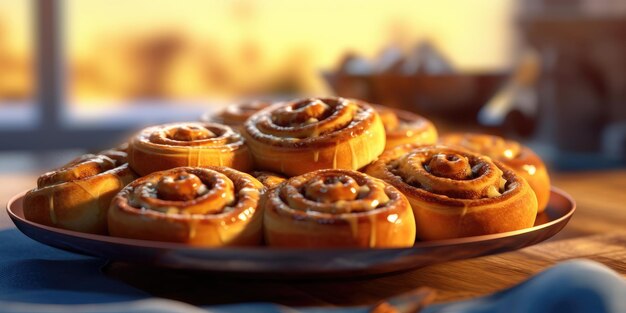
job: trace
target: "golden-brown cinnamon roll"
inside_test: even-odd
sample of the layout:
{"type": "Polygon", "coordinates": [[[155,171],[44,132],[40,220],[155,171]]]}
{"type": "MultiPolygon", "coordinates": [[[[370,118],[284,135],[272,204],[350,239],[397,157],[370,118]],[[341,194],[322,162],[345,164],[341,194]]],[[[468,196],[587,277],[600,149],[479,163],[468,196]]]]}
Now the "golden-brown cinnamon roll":
{"type": "Polygon", "coordinates": [[[418,238],[425,240],[445,239],[489,234],[517,230],[533,226],[537,212],[537,201],[534,193],[526,181],[512,170],[502,164],[487,157],[461,149],[437,146],[404,145],[385,152],[380,158],[366,169],[366,173],[384,180],[397,188],[409,199],[414,212],[418,238]]]}
{"type": "Polygon", "coordinates": [[[550,179],[546,167],[543,162],[531,149],[512,140],[506,140],[500,137],[491,135],[470,133],[460,134],[454,134],[444,135],[440,140],[442,144],[458,146],[489,156],[505,164],[517,172],[518,174],[526,179],[537,196],[539,213],[543,212],[547,205],[550,195],[550,179]]]}
{"type": "Polygon", "coordinates": [[[229,105],[217,114],[208,113],[201,116],[201,121],[216,123],[227,125],[236,129],[240,129],[246,120],[255,113],[263,109],[272,104],[270,101],[253,100],[255,101],[248,101],[229,105]]]}
{"type": "Polygon", "coordinates": [[[126,163],[125,154],[121,152],[116,154],[117,159],[102,155],[86,154],[74,160],[60,168],[47,173],[38,178],[37,187],[26,194],[24,200],[24,215],[26,219],[45,225],[76,231],[99,234],[106,234],[107,227],[106,222],[107,213],[111,200],[124,186],[137,177],[126,163]]]}
{"type": "Polygon", "coordinates": [[[287,179],[286,178],[280,175],[271,172],[263,171],[255,171],[251,173],[253,177],[254,177],[262,183],[266,188],[270,189],[285,181],[287,179]]]}
{"type": "Polygon", "coordinates": [[[258,210],[258,204],[263,185],[250,175],[225,167],[180,167],[164,171],[156,172],[133,181],[113,199],[108,216],[109,233],[113,236],[147,240],[174,242],[200,246],[258,245],[262,239],[262,212],[258,210]]]}
{"type": "Polygon", "coordinates": [[[437,131],[434,125],[427,119],[411,112],[387,107],[379,105],[375,105],[374,107],[380,116],[386,131],[386,144],[385,151],[394,147],[405,144],[416,144],[431,145],[437,143],[437,131]]]}
{"type": "Polygon", "coordinates": [[[264,222],[266,243],[271,246],[294,247],[405,247],[414,245],[415,235],[415,224],[411,208],[407,200],[398,190],[382,181],[359,172],[347,170],[329,169],[312,172],[292,178],[268,192],[264,198],[264,222]]]}
{"type": "Polygon", "coordinates": [[[308,98],[274,105],[262,110],[250,117],[245,124],[243,133],[254,157],[257,167],[264,170],[274,171],[293,176],[324,168],[347,169],[356,170],[370,163],[384,150],[385,140],[385,132],[380,118],[370,105],[363,102],[341,98],[308,98]]]}
{"type": "Polygon", "coordinates": [[[128,163],[128,143],[124,143],[116,147],[110,149],[104,150],[98,153],[99,155],[103,155],[108,157],[114,160],[120,164],[128,163]]]}
{"type": "Polygon", "coordinates": [[[252,168],[252,158],[249,151],[240,135],[227,126],[218,124],[193,122],[175,123],[149,127],[143,130],[131,140],[129,147],[129,163],[132,169],[142,176],[154,172],[184,166],[226,166],[246,172],[252,168]]]}

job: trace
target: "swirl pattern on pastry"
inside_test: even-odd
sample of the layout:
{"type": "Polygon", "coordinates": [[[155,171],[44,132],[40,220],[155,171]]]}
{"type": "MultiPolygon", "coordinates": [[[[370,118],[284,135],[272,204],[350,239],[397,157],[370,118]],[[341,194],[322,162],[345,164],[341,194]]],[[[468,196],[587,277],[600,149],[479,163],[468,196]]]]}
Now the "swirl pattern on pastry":
{"type": "Polygon", "coordinates": [[[253,177],[254,177],[262,183],[265,187],[269,189],[273,188],[286,180],[286,178],[280,175],[271,172],[263,171],[255,171],[251,173],[253,177]]]}
{"type": "Polygon", "coordinates": [[[230,126],[234,128],[241,128],[246,120],[255,113],[267,107],[273,103],[267,101],[253,100],[229,105],[217,114],[208,113],[201,116],[201,121],[206,122],[218,123],[230,126]]]}
{"type": "Polygon", "coordinates": [[[416,220],[418,238],[425,240],[445,239],[489,234],[517,230],[533,226],[537,210],[537,201],[534,193],[526,181],[504,165],[487,157],[464,150],[441,146],[403,145],[386,152],[375,162],[367,168],[366,173],[384,180],[397,188],[407,196],[413,209],[416,220]]]}
{"type": "Polygon", "coordinates": [[[545,164],[531,149],[512,140],[506,140],[498,136],[483,134],[475,134],[471,133],[459,134],[456,133],[443,136],[440,140],[443,144],[457,146],[479,153],[486,155],[503,163],[513,169],[521,176],[526,179],[537,196],[539,213],[543,212],[547,206],[550,194],[550,181],[545,164]]]}
{"type": "Polygon", "coordinates": [[[132,169],[141,175],[146,175],[153,172],[184,166],[226,166],[246,172],[252,168],[252,158],[241,136],[229,127],[224,125],[208,123],[188,122],[186,123],[175,123],[149,127],[143,130],[131,140],[129,147],[129,163],[132,169]]]}
{"type": "Polygon", "coordinates": [[[297,177],[293,177],[269,191],[264,200],[265,215],[264,219],[266,242],[271,246],[311,247],[404,247],[413,245],[415,237],[415,224],[411,208],[405,197],[395,188],[379,180],[362,173],[348,170],[328,169],[308,173],[297,177]]]}
{"type": "Polygon", "coordinates": [[[98,153],[99,155],[103,155],[108,157],[114,160],[117,164],[121,164],[128,163],[128,144],[127,142],[115,147],[110,149],[104,150],[98,153]]]}
{"type": "Polygon", "coordinates": [[[26,194],[24,200],[24,214],[26,219],[45,225],[76,231],[99,234],[106,234],[107,230],[106,221],[107,211],[112,197],[137,176],[129,169],[124,152],[115,150],[116,159],[104,155],[86,154],[74,160],[60,168],[41,175],[37,181],[37,187],[26,194]]]}
{"type": "Polygon", "coordinates": [[[341,98],[309,98],[274,105],[260,111],[248,119],[244,126],[244,135],[255,159],[257,167],[264,170],[274,171],[293,176],[324,168],[350,169],[356,170],[370,163],[384,150],[385,136],[383,125],[378,115],[371,106],[363,102],[341,98]]]}
{"type": "Polygon", "coordinates": [[[226,167],[180,167],[160,172],[156,172],[136,180],[127,186],[113,199],[108,217],[109,233],[114,236],[138,239],[183,243],[202,246],[258,245],[262,238],[262,228],[261,214],[258,209],[258,204],[263,187],[261,183],[249,175],[226,167]]]}
{"type": "Polygon", "coordinates": [[[386,144],[385,151],[394,147],[405,144],[416,144],[431,145],[436,143],[438,134],[434,125],[427,119],[421,116],[408,111],[394,109],[379,105],[375,105],[374,107],[380,116],[386,131],[386,144]]]}

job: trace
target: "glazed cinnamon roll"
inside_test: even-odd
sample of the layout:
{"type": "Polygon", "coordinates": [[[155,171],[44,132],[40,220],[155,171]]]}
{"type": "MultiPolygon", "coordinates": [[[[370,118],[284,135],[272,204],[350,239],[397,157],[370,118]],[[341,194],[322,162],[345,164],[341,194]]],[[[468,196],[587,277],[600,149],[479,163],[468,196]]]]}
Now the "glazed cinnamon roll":
{"type": "Polygon", "coordinates": [[[226,166],[246,172],[252,168],[252,158],[241,136],[229,127],[224,125],[208,123],[188,122],[186,123],[175,123],[149,127],[143,130],[131,140],[129,147],[129,163],[132,169],[142,176],[157,171],[183,166],[226,166]]]}
{"type": "Polygon", "coordinates": [[[521,176],[526,179],[537,196],[539,213],[543,212],[547,205],[550,195],[550,179],[546,167],[543,162],[531,149],[512,140],[506,140],[497,136],[482,134],[464,133],[466,134],[451,134],[443,136],[440,140],[442,144],[459,146],[491,157],[503,163],[514,170],[521,176]]]}
{"type": "Polygon", "coordinates": [[[384,150],[385,140],[385,132],[380,118],[370,105],[363,102],[341,98],[308,98],[274,105],[262,110],[250,117],[245,124],[243,133],[250,148],[258,168],[281,173],[293,176],[324,168],[356,170],[373,161],[384,150]]]}
{"type": "Polygon", "coordinates": [[[435,126],[427,119],[419,115],[407,111],[389,108],[384,106],[376,105],[374,107],[379,114],[383,123],[386,133],[386,142],[385,151],[394,147],[405,144],[416,144],[431,145],[437,143],[437,132],[435,126]]]}
{"type": "Polygon", "coordinates": [[[526,181],[512,170],[502,164],[487,157],[460,149],[438,146],[404,145],[385,152],[380,158],[366,169],[366,173],[384,180],[405,194],[411,204],[415,216],[418,239],[426,240],[445,239],[490,234],[517,230],[533,226],[537,211],[537,201],[534,193],[526,181]]]}
{"type": "Polygon", "coordinates": [[[405,247],[414,245],[415,235],[415,224],[411,208],[407,200],[398,190],[382,181],[359,172],[347,170],[329,169],[312,172],[292,178],[270,191],[264,198],[264,222],[266,243],[271,246],[292,247],[405,247]]]}
{"type": "Polygon", "coordinates": [[[128,143],[124,143],[116,147],[110,149],[104,150],[98,153],[99,155],[103,155],[108,157],[114,160],[119,164],[129,163],[128,162],[128,143]]]}
{"type": "Polygon", "coordinates": [[[62,167],[42,175],[37,179],[37,187],[26,194],[24,200],[24,215],[27,220],[46,225],[75,231],[98,234],[106,234],[107,229],[106,222],[107,213],[111,200],[124,186],[137,177],[126,163],[125,153],[117,151],[114,158],[101,154],[86,154],[74,160],[62,167]]]}
{"type": "Polygon", "coordinates": [[[255,101],[248,101],[229,105],[217,114],[211,113],[206,113],[201,117],[201,121],[206,122],[217,123],[227,125],[236,129],[240,129],[246,120],[255,113],[263,109],[272,104],[271,102],[267,101],[253,100],[255,101]]]}
{"type": "Polygon", "coordinates": [[[112,201],[108,216],[109,233],[113,236],[146,240],[174,242],[210,247],[240,245],[258,245],[262,238],[262,214],[257,208],[263,185],[250,175],[225,167],[180,167],[164,171],[156,172],[136,180],[123,189],[112,201]]]}
{"type": "Polygon", "coordinates": [[[286,180],[286,178],[280,175],[271,172],[263,171],[255,171],[251,173],[253,177],[254,177],[258,180],[268,189],[270,189],[278,185],[286,180]]]}

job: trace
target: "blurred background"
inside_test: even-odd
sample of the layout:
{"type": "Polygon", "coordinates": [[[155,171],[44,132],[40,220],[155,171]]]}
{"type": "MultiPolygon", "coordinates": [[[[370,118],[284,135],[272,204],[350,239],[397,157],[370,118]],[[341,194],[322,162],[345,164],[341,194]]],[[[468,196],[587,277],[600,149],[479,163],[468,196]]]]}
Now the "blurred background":
{"type": "Polygon", "coordinates": [[[331,1],[241,0],[184,1],[166,0],[0,0],[0,172],[38,171],[62,164],[81,151],[108,148],[144,125],[172,121],[197,120],[200,115],[243,98],[262,97],[281,99],[306,95],[344,95],[413,111],[434,120],[442,131],[467,130],[489,132],[521,140],[535,149],[556,170],[624,167],[626,157],[626,0],[482,0],[478,1],[360,0],[331,1]]]}

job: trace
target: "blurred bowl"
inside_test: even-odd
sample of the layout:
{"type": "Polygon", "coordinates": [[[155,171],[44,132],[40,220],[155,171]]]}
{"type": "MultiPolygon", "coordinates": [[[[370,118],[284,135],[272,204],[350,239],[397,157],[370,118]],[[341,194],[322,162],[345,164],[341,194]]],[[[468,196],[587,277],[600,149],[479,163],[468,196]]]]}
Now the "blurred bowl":
{"type": "Polygon", "coordinates": [[[455,119],[465,119],[469,116],[475,117],[479,110],[497,91],[504,83],[509,74],[502,72],[468,73],[460,74],[438,74],[434,75],[424,74],[411,75],[389,74],[354,75],[350,74],[333,72],[323,72],[323,77],[338,96],[356,98],[375,103],[407,110],[430,116],[440,116],[455,119]]]}

